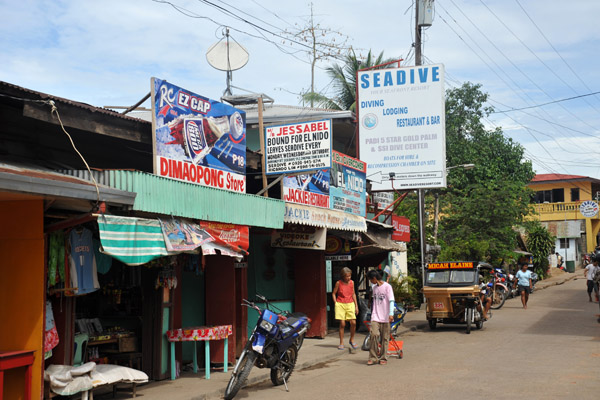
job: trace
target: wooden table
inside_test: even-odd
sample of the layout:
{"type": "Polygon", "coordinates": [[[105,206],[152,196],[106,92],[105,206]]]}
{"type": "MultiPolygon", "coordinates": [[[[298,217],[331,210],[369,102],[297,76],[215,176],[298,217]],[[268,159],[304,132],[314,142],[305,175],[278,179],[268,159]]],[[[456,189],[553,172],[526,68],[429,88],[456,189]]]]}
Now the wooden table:
{"type": "Polygon", "coordinates": [[[26,367],[24,400],[30,400],[31,398],[32,365],[34,361],[34,350],[29,351],[22,351],[0,352],[0,400],[3,400],[4,378],[4,371],[7,370],[20,367],[26,367]]]}
{"type": "Polygon", "coordinates": [[[210,352],[209,341],[214,340],[224,340],[224,372],[227,372],[228,364],[228,336],[232,334],[232,325],[222,325],[220,326],[214,326],[196,327],[175,329],[167,331],[166,335],[168,340],[171,344],[171,379],[174,380],[176,376],[175,355],[175,342],[194,341],[194,346],[193,361],[194,373],[197,373],[197,362],[196,341],[205,341],[205,379],[210,379],[210,352]]]}

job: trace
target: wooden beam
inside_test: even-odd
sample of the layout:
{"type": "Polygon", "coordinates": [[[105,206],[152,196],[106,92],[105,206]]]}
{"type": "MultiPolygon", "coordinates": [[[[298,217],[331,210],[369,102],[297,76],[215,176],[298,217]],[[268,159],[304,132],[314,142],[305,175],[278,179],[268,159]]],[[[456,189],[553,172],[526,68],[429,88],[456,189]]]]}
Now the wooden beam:
{"type": "MultiPolygon", "coordinates": [[[[109,115],[96,112],[67,104],[57,103],[57,107],[61,120],[66,128],[72,128],[80,130],[113,137],[138,142],[147,143],[151,143],[151,124],[145,122],[140,120],[139,122],[125,119],[117,116],[113,117],[109,115]]],[[[56,115],[52,113],[49,105],[36,103],[25,103],[23,110],[23,116],[56,125],[60,125],[56,115]]]]}

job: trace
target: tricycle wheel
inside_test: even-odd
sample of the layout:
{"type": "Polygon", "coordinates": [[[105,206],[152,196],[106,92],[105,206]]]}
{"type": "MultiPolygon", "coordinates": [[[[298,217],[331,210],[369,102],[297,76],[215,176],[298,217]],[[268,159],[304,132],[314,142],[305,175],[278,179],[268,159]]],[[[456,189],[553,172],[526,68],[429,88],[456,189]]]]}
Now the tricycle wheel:
{"type": "Polygon", "coordinates": [[[478,330],[482,329],[483,325],[483,320],[478,320],[480,321],[476,321],[475,325],[478,330]]]}
{"type": "Polygon", "coordinates": [[[466,325],[467,325],[466,329],[466,333],[470,335],[472,322],[473,313],[473,309],[469,307],[466,311],[466,325]]]}
{"type": "Polygon", "coordinates": [[[370,345],[370,331],[366,336],[363,342],[361,349],[364,351],[369,351],[370,345]]]}
{"type": "Polygon", "coordinates": [[[430,329],[432,330],[436,329],[437,323],[437,319],[433,318],[431,319],[428,320],[428,321],[430,329]]]}

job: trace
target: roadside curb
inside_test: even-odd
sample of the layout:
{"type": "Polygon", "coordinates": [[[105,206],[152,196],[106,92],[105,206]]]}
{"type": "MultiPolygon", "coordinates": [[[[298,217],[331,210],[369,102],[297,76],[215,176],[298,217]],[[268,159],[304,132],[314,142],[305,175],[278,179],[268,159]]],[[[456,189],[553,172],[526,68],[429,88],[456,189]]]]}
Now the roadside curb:
{"type": "Polygon", "coordinates": [[[550,287],[564,284],[564,283],[574,279],[577,279],[579,275],[578,273],[570,273],[563,279],[549,282],[547,281],[542,281],[538,282],[536,286],[536,290],[542,290],[547,288],[550,287]]]}

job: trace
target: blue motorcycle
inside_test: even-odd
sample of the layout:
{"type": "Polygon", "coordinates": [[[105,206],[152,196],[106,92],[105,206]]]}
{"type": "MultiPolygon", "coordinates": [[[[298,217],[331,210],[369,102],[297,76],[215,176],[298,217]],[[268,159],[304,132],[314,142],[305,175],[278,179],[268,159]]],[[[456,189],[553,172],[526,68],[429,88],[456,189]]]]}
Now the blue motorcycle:
{"type": "Polygon", "coordinates": [[[253,366],[271,369],[271,380],[275,386],[284,384],[288,392],[287,381],[292,373],[295,366],[299,350],[302,346],[305,334],[310,327],[310,319],[303,313],[286,313],[278,309],[279,313],[271,311],[267,299],[261,296],[256,296],[266,304],[266,308],[262,309],[252,302],[245,300],[242,305],[257,310],[259,314],[257,323],[235,366],[225,392],[224,398],[228,400],[233,399],[238,392],[243,386],[248,377],[253,366]]]}

